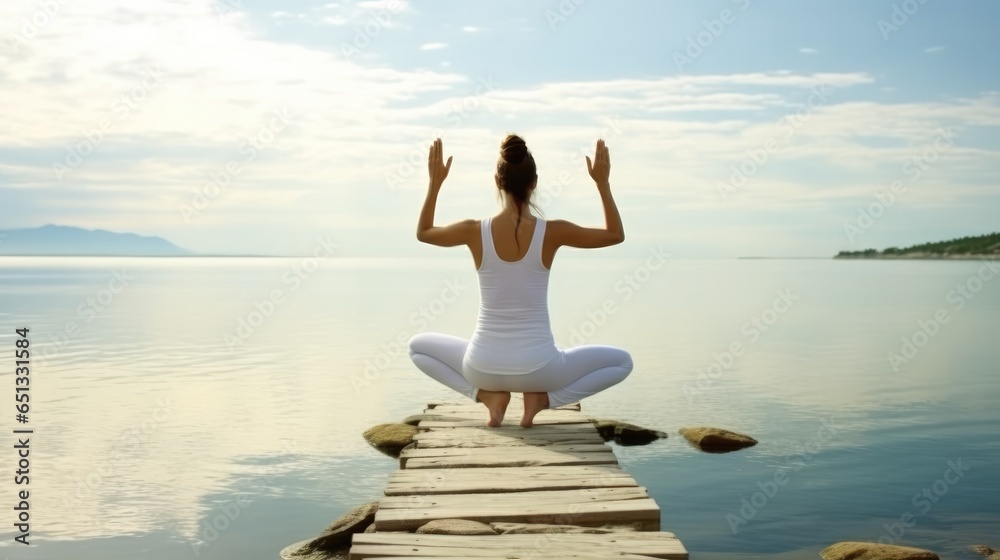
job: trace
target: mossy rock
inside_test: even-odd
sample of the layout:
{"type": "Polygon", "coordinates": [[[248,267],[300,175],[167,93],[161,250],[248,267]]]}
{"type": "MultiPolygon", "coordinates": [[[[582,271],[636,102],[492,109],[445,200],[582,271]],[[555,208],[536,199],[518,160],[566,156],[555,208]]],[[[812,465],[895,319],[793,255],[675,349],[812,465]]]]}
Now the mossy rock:
{"type": "Polygon", "coordinates": [[[614,441],[619,444],[625,446],[636,445],[644,445],[656,440],[665,438],[669,435],[664,432],[646,428],[625,422],[615,420],[603,419],[591,419],[592,423],[594,424],[602,438],[606,441],[614,441]]]}
{"type": "Polygon", "coordinates": [[[840,542],[826,548],[819,553],[824,560],[940,560],[937,554],[928,550],[903,546],[863,542],[840,542]]]}
{"type": "Polygon", "coordinates": [[[679,430],[680,434],[692,445],[703,451],[714,453],[723,453],[737,450],[757,445],[757,440],[747,435],[723,429],[708,427],[686,427],[679,430]]]}
{"type": "Polygon", "coordinates": [[[380,451],[394,458],[398,458],[403,448],[413,442],[413,438],[418,432],[417,427],[402,423],[389,423],[374,426],[363,433],[364,438],[374,447],[380,451]]]}
{"type": "Polygon", "coordinates": [[[335,520],[317,537],[299,542],[287,547],[280,552],[280,559],[285,560],[347,560],[353,534],[363,532],[373,526],[375,514],[379,506],[379,502],[371,502],[357,507],[335,520]]]}
{"type": "Polygon", "coordinates": [[[1000,560],[1000,551],[994,550],[988,546],[984,545],[974,545],[969,548],[973,551],[984,556],[989,560],[1000,560]]]}

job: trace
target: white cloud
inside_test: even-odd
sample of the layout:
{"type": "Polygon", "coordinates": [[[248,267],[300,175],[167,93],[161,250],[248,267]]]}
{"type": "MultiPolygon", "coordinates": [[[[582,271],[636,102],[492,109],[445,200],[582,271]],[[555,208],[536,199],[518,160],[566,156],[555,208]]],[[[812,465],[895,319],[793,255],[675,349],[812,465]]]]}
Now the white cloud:
{"type": "Polygon", "coordinates": [[[800,47],[799,52],[803,54],[817,54],[820,52],[819,51],[813,48],[801,48],[800,47]]]}
{"type": "Polygon", "coordinates": [[[433,43],[429,43],[421,45],[421,50],[437,50],[442,49],[447,47],[449,45],[446,43],[435,42],[433,43]]]}
{"type": "MultiPolygon", "coordinates": [[[[419,194],[426,141],[435,128],[443,129],[448,154],[455,153],[454,185],[489,185],[496,145],[509,128],[524,134],[538,157],[540,177],[550,178],[564,170],[579,178],[558,202],[570,206],[590,193],[579,186],[586,176],[579,150],[590,149],[597,136],[608,136],[623,197],[655,196],[667,208],[719,208],[716,184],[775,131],[778,118],[797,113],[811,90],[827,84],[833,91],[829,100],[814,110],[734,202],[743,210],[849,204],[886,185],[906,158],[926,148],[938,126],[976,126],[989,133],[1000,130],[1000,97],[994,94],[946,101],[897,103],[861,101],[841,90],[885,87],[867,72],[801,73],[786,71],[554,82],[515,87],[499,82],[492,94],[476,96],[481,77],[448,73],[445,60],[435,71],[364,66],[362,56],[347,60],[339,53],[262,39],[248,20],[216,18],[206,1],[148,0],[138,12],[132,0],[108,0],[100,4],[75,3],[17,53],[0,48],[1,147],[61,156],[111,113],[112,104],[136,87],[149,65],[161,65],[164,78],[103,140],[96,152],[59,184],[48,163],[16,156],[0,156],[5,189],[60,217],[71,214],[72,207],[55,205],[64,192],[89,201],[78,225],[96,227],[112,222],[121,230],[142,228],[197,250],[205,232],[222,223],[233,232],[233,251],[281,252],[274,233],[252,225],[279,207],[287,217],[287,236],[328,226],[332,216],[338,224],[372,222],[366,211],[389,194],[385,173],[410,166],[414,170],[395,194],[404,197],[419,194]],[[189,224],[181,220],[177,209],[239,153],[241,144],[268,125],[270,110],[284,106],[293,109],[291,124],[232,180],[221,196],[189,224]],[[608,121],[617,121],[620,132],[609,131],[608,121]]],[[[909,202],[958,204],[974,195],[989,197],[1000,159],[996,145],[966,146],[962,140],[922,181],[909,202]]],[[[384,216],[389,234],[413,216],[389,209],[384,216]]],[[[447,213],[479,208],[465,195],[447,213]]],[[[19,15],[0,5],[0,20],[19,15]]],[[[316,16],[354,18],[332,10],[316,16]]],[[[348,15],[356,5],[340,5],[348,15]]]]}
{"type": "Polygon", "coordinates": [[[322,25],[339,26],[347,24],[350,20],[348,18],[341,16],[325,16],[318,20],[318,23],[322,25]]]}
{"type": "Polygon", "coordinates": [[[942,51],[946,49],[946,47],[944,46],[933,46],[928,48],[927,48],[922,52],[929,53],[934,53],[942,51]]]}
{"type": "Polygon", "coordinates": [[[468,33],[476,33],[482,30],[478,27],[474,26],[465,26],[461,28],[462,31],[468,33]]]}
{"type": "Polygon", "coordinates": [[[364,9],[377,10],[402,11],[409,3],[405,0],[368,0],[357,2],[357,6],[364,9]]]}

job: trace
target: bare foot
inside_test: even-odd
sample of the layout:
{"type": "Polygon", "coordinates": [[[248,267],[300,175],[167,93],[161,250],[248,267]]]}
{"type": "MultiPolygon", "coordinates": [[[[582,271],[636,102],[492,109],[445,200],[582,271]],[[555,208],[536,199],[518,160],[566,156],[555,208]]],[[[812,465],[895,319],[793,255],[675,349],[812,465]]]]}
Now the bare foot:
{"type": "Polygon", "coordinates": [[[477,399],[488,407],[489,414],[489,419],[486,424],[488,427],[496,427],[500,426],[504,417],[506,409],[511,399],[511,393],[504,391],[491,391],[480,389],[477,395],[477,399]]]}
{"type": "Polygon", "coordinates": [[[548,408],[549,404],[548,396],[546,392],[526,392],[524,395],[524,410],[520,426],[528,428],[533,426],[533,419],[536,415],[540,411],[548,408]]]}

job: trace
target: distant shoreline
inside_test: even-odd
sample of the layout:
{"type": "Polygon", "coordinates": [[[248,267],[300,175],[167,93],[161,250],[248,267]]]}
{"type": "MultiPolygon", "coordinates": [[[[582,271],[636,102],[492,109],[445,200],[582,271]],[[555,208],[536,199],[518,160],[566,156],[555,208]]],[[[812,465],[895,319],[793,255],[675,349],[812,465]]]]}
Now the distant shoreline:
{"type": "Polygon", "coordinates": [[[1000,259],[1000,255],[994,254],[957,254],[947,255],[928,253],[913,253],[915,254],[889,255],[880,254],[872,255],[838,255],[833,257],[833,259],[850,260],[979,260],[988,259],[995,260],[1000,259]]]}
{"type": "MultiPolygon", "coordinates": [[[[839,256],[829,257],[818,256],[812,257],[778,257],[756,256],[722,257],[691,257],[675,258],[674,260],[826,260],[946,260],[1000,260],[1000,255],[991,254],[977,255],[929,255],[899,255],[839,256]]],[[[108,258],[223,258],[272,258],[277,259],[300,258],[315,258],[309,255],[211,254],[185,255],[104,254],[0,254],[0,258],[108,258]]],[[[339,257],[351,260],[370,258],[375,259],[397,259],[406,257],[390,256],[372,257],[339,257]]],[[[450,257],[449,260],[466,261],[466,256],[460,257],[450,257]]]]}
{"type": "Polygon", "coordinates": [[[133,254],[0,254],[0,257],[58,257],[62,258],[73,257],[93,258],[94,257],[117,257],[140,258],[249,258],[299,258],[309,257],[312,255],[263,255],[249,254],[243,255],[221,254],[216,255],[210,254],[184,255],[155,255],[133,254]]]}

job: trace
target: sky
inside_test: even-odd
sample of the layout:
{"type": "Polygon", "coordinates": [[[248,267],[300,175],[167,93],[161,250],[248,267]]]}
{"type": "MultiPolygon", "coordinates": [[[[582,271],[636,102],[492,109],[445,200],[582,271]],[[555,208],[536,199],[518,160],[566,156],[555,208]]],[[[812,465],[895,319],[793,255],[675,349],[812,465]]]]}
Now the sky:
{"type": "Polygon", "coordinates": [[[4,0],[0,13],[0,229],[56,224],[160,236],[197,253],[308,255],[321,237],[335,239],[343,257],[459,256],[468,249],[424,246],[415,240],[415,227],[427,187],[426,153],[432,139],[439,136],[454,164],[438,199],[437,224],[491,215],[500,209],[493,177],[499,144],[508,131],[523,135],[538,164],[539,186],[534,196],[544,217],[602,227],[604,212],[583,158],[602,137],[610,148],[612,189],[625,225],[626,242],[600,251],[619,258],[663,247],[676,257],[831,256],[839,251],[902,246],[1000,230],[1000,38],[993,28],[1000,17],[1000,3],[992,1],[894,0],[714,0],[706,2],[563,0],[485,2],[382,0],[371,1],[127,0],[4,0]]]}

